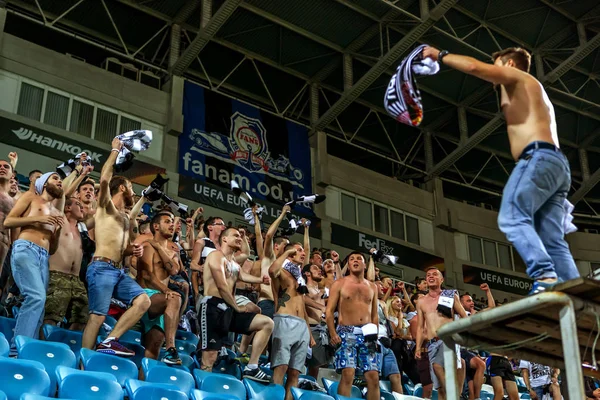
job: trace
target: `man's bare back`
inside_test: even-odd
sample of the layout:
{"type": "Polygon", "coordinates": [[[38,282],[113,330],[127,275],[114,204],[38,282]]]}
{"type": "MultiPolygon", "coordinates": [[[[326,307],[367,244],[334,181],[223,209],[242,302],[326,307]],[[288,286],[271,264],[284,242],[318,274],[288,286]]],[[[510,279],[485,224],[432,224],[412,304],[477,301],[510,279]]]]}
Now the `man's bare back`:
{"type": "Polygon", "coordinates": [[[49,258],[49,269],[52,271],[57,271],[73,275],[79,275],[83,256],[82,243],[80,234],[76,224],[71,224],[64,216],[63,218],[65,219],[63,228],[60,235],[59,244],[55,253],[49,258]]]}

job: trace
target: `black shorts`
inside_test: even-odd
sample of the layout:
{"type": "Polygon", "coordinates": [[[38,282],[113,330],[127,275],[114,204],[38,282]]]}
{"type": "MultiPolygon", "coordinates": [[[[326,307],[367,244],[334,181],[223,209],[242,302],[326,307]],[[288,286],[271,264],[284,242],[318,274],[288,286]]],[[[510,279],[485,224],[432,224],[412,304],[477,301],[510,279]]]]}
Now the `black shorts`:
{"type": "Polygon", "coordinates": [[[274,301],[270,300],[263,300],[259,302],[258,302],[257,306],[261,309],[261,314],[273,319],[275,312],[275,305],[274,301]]]}
{"type": "Polygon", "coordinates": [[[249,328],[254,318],[258,314],[252,313],[239,313],[233,310],[223,299],[216,297],[205,297],[200,306],[200,328],[201,350],[220,350],[229,333],[232,332],[243,334],[250,334],[249,328]]]}
{"type": "Polygon", "coordinates": [[[417,369],[420,379],[422,386],[432,385],[433,382],[431,376],[429,357],[427,352],[421,352],[421,358],[416,360],[417,369]]]}
{"type": "Polygon", "coordinates": [[[486,365],[488,374],[492,377],[498,376],[502,378],[503,380],[517,382],[510,363],[505,357],[499,356],[489,356],[486,362],[486,365]]]}
{"type": "Polygon", "coordinates": [[[465,360],[466,373],[466,377],[467,381],[472,381],[475,373],[475,369],[471,368],[470,363],[470,362],[473,358],[478,357],[474,353],[466,349],[462,348],[461,349],[461,358],[465,360]]]}

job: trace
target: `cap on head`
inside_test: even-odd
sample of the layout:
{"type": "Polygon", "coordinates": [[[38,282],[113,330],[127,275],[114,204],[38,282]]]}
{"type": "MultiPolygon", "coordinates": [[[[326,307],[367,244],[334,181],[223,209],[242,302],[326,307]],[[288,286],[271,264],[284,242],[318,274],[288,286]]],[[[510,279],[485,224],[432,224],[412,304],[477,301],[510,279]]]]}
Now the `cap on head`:
{"type": "Polygon", "coordinates": [[[35,190],[37,194],[41,195],[48,180],[52,175],[56,174],[59,175],[55,172],[47,172],[38,178],[35,183],[35,190]]]}

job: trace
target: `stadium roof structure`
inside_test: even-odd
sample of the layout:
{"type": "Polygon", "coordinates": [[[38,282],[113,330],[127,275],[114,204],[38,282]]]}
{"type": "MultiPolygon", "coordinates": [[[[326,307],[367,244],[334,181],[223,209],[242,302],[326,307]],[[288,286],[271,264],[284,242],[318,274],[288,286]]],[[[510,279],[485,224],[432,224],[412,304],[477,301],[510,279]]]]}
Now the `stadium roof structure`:
{"type": "Polygon", "coordinates": [[[594,0],[177,0],[4,0],[9,11],[5,31],[55,50],[84,58],[89,63],[100,65],[109,56],[156,74],[165,84],[173,73],[310,127],[312,136],[317,130],[327,132],[328,153],[400,180],[422,183],[437,175],[443,180],[445,196],[498,207],[500,194],[514,163],[509,151],[506,129],[492,85],[444,67],[437,76],[419,79],[425,112],[420,128],[407,127],[390,118],[383,109],[383,96],[390,77],[400,60],[420,42],[490,62],[490,53],[509,46],[520,46],[533,53],[532,73],[543,83],[556,109],[561,146],[571,163],[573,182],[570,197],[578,213],[598,216],[600,209],[600,76],[600,2],[594,0]]]}

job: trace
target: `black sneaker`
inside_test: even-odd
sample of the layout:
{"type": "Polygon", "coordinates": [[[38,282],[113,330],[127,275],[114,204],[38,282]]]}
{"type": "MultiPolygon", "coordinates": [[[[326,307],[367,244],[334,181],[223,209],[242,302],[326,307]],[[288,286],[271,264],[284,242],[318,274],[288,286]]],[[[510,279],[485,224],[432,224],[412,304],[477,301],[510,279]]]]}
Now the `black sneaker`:
{"type": "Polygon", "coordinates": [[[172,347],[168,349],[165,355],[162,359],[161,361],[168,365],[180,365],[183,363],[182,362],[175,347],[172,347]]]}
{"type": "Polygon", "coordinates": [[[265,383],[269,383],[270,382],[272,377],[271,376],[267,374],[259,368],[251,369],[249,367],[245,367],[243,371],[243,378],[251,379],[252,380],[265,383]]]}

